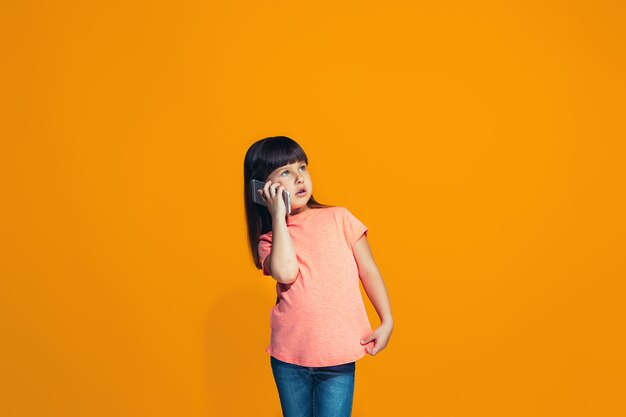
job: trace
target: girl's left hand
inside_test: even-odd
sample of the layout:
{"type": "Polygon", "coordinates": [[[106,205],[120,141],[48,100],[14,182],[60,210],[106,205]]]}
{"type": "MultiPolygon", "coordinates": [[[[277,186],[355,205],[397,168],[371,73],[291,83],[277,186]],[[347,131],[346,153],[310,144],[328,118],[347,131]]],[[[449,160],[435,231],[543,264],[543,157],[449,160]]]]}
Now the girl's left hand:
{"type": "Polygon", "coordinates": [[[393,324],[389,324],[383,323],[375,330],[368,336],[361,340],[361,344],[365,345],[374,339],[375,341],[374,347],[366,347],[366,352],[373,356],[385,348],[387,345],[393,330],[393,324]]]}

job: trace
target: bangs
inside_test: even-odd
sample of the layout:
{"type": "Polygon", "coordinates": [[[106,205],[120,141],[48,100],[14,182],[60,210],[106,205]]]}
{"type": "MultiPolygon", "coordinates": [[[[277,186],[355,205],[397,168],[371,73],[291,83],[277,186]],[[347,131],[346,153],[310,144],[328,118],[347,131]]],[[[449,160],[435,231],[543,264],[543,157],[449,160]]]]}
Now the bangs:
{"type": "Polygon", "coordinates": [[[257,168],[254,178],[264,181],[271,172],[280,167],[298,162],[304,162],[308,164],[308,159],[304,151],[296,142],[289,138],[285,137],[274,137],[273,140],[266,141],[261,149],[259,149],[259,159],[255,165],[257,168]]]}

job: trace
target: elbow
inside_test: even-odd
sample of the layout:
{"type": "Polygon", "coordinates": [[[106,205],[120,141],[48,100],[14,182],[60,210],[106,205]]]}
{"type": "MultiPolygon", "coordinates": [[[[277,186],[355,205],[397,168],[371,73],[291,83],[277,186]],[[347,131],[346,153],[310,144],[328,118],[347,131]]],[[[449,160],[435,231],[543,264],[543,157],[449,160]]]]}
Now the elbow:
{"type": "Polygon", "coordinates": [[[375,266],[371,268],[365,268],[359,269],[359,276],[364,286],[376,280],[382,280],[382,278],[380,272],[375,266]]]}
{"type": "Polygon", "coordinates": [[[296,281],[297,278],[299,274],[299,269],[297,265],[295,265],[295,267],[290,268],[286,270],[281,273],[276,274],[274,277],[279,283],[287,285],[291,284],[296,281]]]}

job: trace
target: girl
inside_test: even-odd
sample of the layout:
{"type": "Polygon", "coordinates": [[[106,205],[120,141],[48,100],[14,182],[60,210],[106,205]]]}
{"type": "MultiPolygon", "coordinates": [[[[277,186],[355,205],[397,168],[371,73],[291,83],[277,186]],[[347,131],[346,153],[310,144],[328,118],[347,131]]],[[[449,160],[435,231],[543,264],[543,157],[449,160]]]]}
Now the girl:
{"type": "MultiPolygon", "coordinates": [[[[267,347],[284,417],[343,417],[351,415],[354,389],[355,361],[368,354],[375,355],[386,347],[393,329],[393,320],[387,290],[373,258],[367,239],[368,228],[345,208],[318,203],[312,196],[313,185],[305,152],[296,142],[284,135],[257,140],[247,151],[244,162],[244,195],[250,250],[256,267],[276,280],[277,300],[270,313],[271,338],[267,347]],[[378,313],[381,323],[374,332],[370,326],[359,287],[359,277],[368,296],[378,313]],[[258,191],[267,206],[252,202],[252,178],[266,183],[263,189],[258,191]],[[282,196],[285,189],[290,195],[291,212],[289,215],[282,196]]],[[[357,177],[349,172],[340,172],[340,178],[346,180],[357,177]]]]}

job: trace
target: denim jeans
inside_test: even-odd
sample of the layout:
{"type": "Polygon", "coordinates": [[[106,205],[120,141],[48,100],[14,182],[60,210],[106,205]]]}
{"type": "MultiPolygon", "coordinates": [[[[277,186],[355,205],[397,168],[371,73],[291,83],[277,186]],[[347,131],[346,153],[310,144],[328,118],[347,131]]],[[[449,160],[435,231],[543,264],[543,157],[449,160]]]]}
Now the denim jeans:
{"type": "Polygon", "coordinates": [[[354,390],[355,362],[351,362],[334,366],[314,367],[306,367],[281,361],[270,356],[272,370],[277,387],[284,417],[351,417],[354,390]]]}

